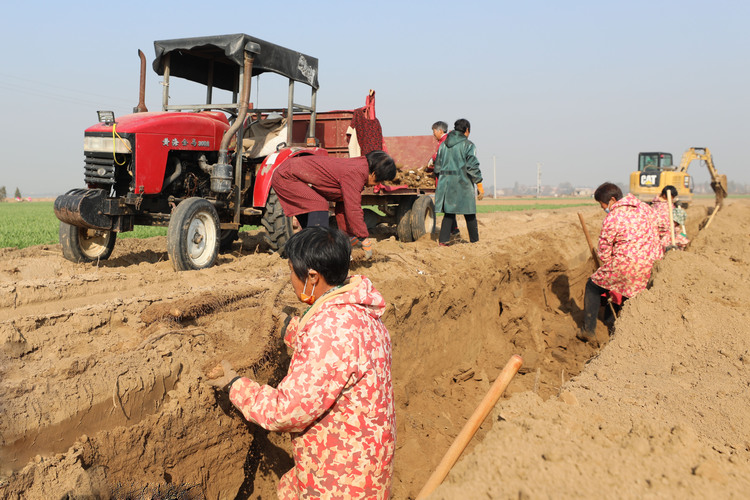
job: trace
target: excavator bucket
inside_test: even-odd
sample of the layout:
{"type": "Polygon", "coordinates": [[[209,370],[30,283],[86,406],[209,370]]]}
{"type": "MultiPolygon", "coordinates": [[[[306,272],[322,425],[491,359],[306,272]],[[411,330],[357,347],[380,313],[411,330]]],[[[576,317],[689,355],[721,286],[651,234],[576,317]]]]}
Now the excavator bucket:
{"type": "Polygon", "coordinates": [[[716,175],[714,180],[711,182],[711,186],[715,193],[716,197],[716,205],[722,205],[724,199],[728,194],[727,180],[727,176],[722,174],[723,175],[716,175]]]}

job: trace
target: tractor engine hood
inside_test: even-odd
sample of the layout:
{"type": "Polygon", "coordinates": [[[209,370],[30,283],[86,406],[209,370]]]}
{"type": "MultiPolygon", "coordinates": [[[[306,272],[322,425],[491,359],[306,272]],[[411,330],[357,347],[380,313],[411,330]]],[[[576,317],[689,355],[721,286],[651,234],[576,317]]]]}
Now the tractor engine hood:
{"type": "MultiPolygon", "coordinates": [[[[219,142],[225,131],[229,129],[229,124],[225,114],[220,112],[205,111],[194,113],[154,112],[136,113],[116,118],[115,127],[116,133],[135,134],[143,133],[164,135],[165,137],[176,134],[183,135],[199,135],[203,137],[216,137],[219,142]]],[[[85,130],[86,134],[93,133],[103,133],[112,134],[112,126],[104,123],[98,123],[85,130]]]]}

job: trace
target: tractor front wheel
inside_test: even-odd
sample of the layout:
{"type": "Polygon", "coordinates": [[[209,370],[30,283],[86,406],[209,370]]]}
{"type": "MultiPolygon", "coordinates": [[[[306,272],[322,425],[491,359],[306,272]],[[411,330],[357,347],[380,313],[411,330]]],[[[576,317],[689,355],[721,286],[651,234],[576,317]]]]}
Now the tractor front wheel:
{"type": "Polygon", "coordinates": [[[167,232],[167,250],[174,269],[178,271],[193,270],[208,268],[214,264],[218,254],[220,238],[220,225],[218,215],[214,206],[205,199],[197,197],[191,197],[179,203],[172,213],[167,232]]]}
{"type": "Polygon", "coordinates": [[[59,240],[62,247],[63,255],[66,259],[76,263],[87,262],[91,262],[108,259],[112,252],[116,242],[116,233],[112,231],[91,229],[74,226],[64,222],[60,222],[59,233],[59,240]]]}

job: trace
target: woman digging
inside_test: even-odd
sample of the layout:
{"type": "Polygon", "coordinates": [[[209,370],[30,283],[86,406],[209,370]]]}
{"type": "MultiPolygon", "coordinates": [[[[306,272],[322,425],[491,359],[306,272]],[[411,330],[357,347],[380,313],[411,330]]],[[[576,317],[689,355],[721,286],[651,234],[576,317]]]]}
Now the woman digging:
{"type": "Polygon", "coordinates": [[[595,199],[606,213],[599,239],[597,252],[601,265],[588,280],[585,287],[584,306],[584,325],[576,337],[585,342],[590,342],[596,339],[595,331],[599,308],[609,300],[613,303],[612,307],[605,308],[605,322],[610,329],[614,324],[614,310],[619,309],[623,301],[645,290],[654,262],[663,257],[663,251],[657,234],[655,216],[651,208],[631,194],[624,197],[619,187],[611,183],[604,183],[597,188],[594,194],[595,199]]]}
{"type": "Polygon", "coordinates": [[[390,495],[395,437],[395,411],[391,375],[391,340],[381,318],[387,304],[365,276],[348,276],[351,246],[346,234],[334,228],[312,227],[304,229],[290,238],[285,247],[289,262],[291,284],[299,300],[310,305],[301,318],[295,316],[289,324],[284,341],[294,351],[287,374],[276,388],[237,375],[227,361],[222,361],[224,376],[208,382],[215,387],[228,389],[230,399],[246,419],[268,430],[293,433],[293,451],[295,466],[282,477],[278,486],[278,496],[282,499],[311,498],[362,498],[385,499],[390,495]]]}
{"type": "Polygon", "coordinates": [[[662,247],[665,252],[669,249],[673,248],[684,249],[688,246],[689,240],[686,235],[684,225],[686,217],[685,210],[680,207],[675,206],[675,201],[678,195],[677,189],[673,185],[668,185],[663,188],[660,195],[653,200],[651,206],[656,215],[657,221],[657,228],[662,247]],[[671,206],[669,200],[670,196],[672,201],[671,206]],[[674,233],[674,242],[671,240],[674,233]],[[670,211],[672,211],[672,217],[670,217],[670,211]]]}

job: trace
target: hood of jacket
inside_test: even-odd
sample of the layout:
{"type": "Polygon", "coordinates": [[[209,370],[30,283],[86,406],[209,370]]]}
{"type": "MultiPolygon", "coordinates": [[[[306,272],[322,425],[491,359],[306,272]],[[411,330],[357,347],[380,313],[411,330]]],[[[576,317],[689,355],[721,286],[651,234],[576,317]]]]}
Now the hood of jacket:
{"type": "Polygon", "coordinates": [[[618,208],[625,207],[639,207],[642,205],[648,207],[635,196],[630,193],[625,196],[619,200],[614,203],[611,208],[612,212],[618,208]]]}
{"type": "Polygon", "coordinates": [[[306,322],[323,306],[342,305],[355,305],[364,308],[371,317],[378,319],[384,314],[386,307],[386,303],[383,297],[374,287],[372,283],[367,277],[359,275],[353,275],[348,278],[345,284],[340,287],[331,290],[323,296],[316,300],[314,304],[309,308],[300,320],[299,329],[301,330],[306,322]]]}
{"type": "Polygon", "coordinates": [[[445,142],[445,146],[449,148],[453,147],[469,139],[463,134],[455,130],[453,130],[447,134],[447,138],[445,142]]]}

